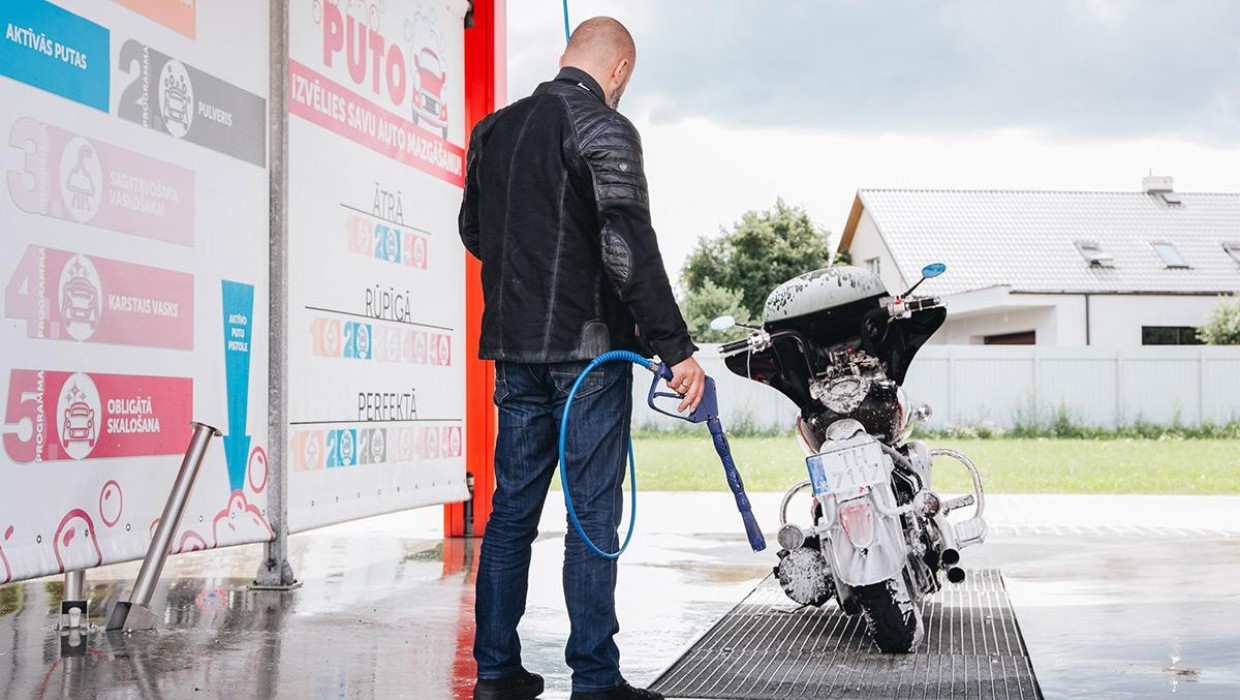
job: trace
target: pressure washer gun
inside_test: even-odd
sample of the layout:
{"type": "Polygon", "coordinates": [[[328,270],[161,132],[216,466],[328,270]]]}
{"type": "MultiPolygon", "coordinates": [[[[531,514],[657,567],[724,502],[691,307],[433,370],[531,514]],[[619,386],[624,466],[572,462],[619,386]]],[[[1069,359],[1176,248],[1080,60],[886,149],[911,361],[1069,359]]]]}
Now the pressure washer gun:
{"type": "Polygon", "coordinates": [[[751,505],[745,493],[743,481],[733,459],[727,438],[720,420],[716,387],[713,378],[707,376],[704,390],[697,408],[687,415],[658,407],[659,399],[671,399],[679,403],[685,396],[673,392],[659,391],[659,382],[674,378],[671,369],[663,362],[652,370],[656,373],[648,395],[648,404],[651,409],[664,415],[691,423],[706,423],[711,434],[714,445],[743,521],[751,548],[756,552],[763,551],[766,547],[765,539],[752,513],[751,505]]]}
{"type": "Polygon", "coordinates": [[[582,383],[591,372],[601,365],[611,362],[628,362],[644,368],[655,374],[648,396],[648,405],[659,413],[691,423],[707,423],[728,482],[742,517],[750,545],[756,553],[765,549],[765,540],[753,516],[751,506],[744,490],[743,482],[734,462],[718,413],[718,403],[714,380],[707,376],[705,389],[697,408],[687,415],[660,408],[656,400],[671,398],[678,402],[684,399],[683,395],[659,391],[659,381],[673,379],[673,374],[666,364],[656,363],[629,350],[613,350],[596,357],[580,372],[567,396],[561,419],[558,449],[561,483],[568,519],[590,552],[608,559],[617,559],[627,548],[633,537],[637,508],[636,469],[631,440],[629,446],[629,471],[631,482],[631,514],[628,531],[623,542],[616,551],[604,551],[589,539],[576,514],[568,474],[566,448],[572,405],[582,383]]]}

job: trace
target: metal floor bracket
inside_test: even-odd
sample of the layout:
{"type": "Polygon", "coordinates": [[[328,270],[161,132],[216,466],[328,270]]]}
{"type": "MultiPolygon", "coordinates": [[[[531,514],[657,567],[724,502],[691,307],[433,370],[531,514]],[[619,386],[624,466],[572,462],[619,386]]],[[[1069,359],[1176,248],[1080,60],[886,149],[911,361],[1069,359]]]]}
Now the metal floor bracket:
{"type": "Polygon", "coordinates": [[[135,602],[117,602],[110,614],[106,629],[110,631],[122,631],[127,632],[157,630],[161,619],[146,606],[135,602]]]}

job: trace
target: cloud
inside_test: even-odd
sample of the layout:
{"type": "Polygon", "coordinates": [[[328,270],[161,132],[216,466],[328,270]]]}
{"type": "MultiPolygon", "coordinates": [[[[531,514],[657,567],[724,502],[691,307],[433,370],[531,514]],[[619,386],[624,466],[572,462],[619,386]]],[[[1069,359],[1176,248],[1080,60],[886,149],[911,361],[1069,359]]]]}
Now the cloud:
{"type": "MultiPolygon", "coordinates": [[[[1053,137],[1122,139],[1167,136],[1219,145],[1240,143],[1240,4],[1229,0],[1194,0],[1172,3],[1149,0],[1038,0],[1034,2],[994,2],[990,0],[907,0],[756,3],[751,0],[570,1],[574,22],[592,14],[613,14],[630,26],[640,46],[636,77],[625,97],[624,111],[643,115],[653,124],[672,124],[700,118],[731,128],[771,128],[866,134],[947,133],[1026,129],[1053,137]]],[[[514,99],[551,75],[564,40],[559,15],[535,2],[509,3],[509,67],[514,99]]]]}

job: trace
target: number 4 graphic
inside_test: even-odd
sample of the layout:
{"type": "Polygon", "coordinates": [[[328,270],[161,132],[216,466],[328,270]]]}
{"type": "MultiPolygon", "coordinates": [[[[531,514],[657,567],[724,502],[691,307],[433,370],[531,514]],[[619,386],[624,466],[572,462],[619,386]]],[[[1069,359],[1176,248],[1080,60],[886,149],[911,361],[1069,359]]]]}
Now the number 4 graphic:
{"type": "Polygon", "coordinates": [[[33,338],[40,337],[46,334],[46,325],[50,315],[49,304],[46,296],[36,293],[36,283],[46,276],[41,254],[42,249],[35,246],[28,246],[5,290],[4,314],[9,318],[27,320],[27,336],[33,338]]]}

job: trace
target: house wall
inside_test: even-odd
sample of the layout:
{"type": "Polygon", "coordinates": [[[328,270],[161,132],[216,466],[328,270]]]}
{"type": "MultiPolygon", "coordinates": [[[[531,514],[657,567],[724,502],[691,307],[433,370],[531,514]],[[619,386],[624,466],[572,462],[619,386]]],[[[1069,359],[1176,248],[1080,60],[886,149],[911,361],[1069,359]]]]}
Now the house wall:
{"type": "Polygon", "coordinates": [[[1057,316],[1055,308],[1033,308],[1007,307],[959,318],[952,318],[949,305],[949,316],[943,326],[931,339],[931,344],[950,345],[982,345],[985,336],[1015,333],[1033,330],[1037,335],[1038,344],[1058,344],[1057,316]]]}
{"type": "MultiPolygon", "coordinates": [[[[1077,347],[1087,345],[1086,320],[1086,297],[1082,295],[1048,295],[1014,294],[1009,298],[1015,304],[953,318],[950,303],[948,319],[930,343],[945,345],[981,345],[985,336],[1035,330],[1038,345],[1077,347]]],[[[1089,323],[1088,343],[1098,347],[1141,347],[1143,326],[1201,326],[1218,303],[1218,298],[1210,296],[1158,295],[1088,295],[1089,323]]]]}
{"type": "Polygon", "coordinates": [[[1218,303],[1218,296],[1159,296],[1147,295],[1100,296],[1094,295],[1090,297],[1091,325],[1091,344],[1104,347],[1124,347],[1141,346],[1142,326],[1200,326],[1205,322],[1218,303]]]}
{"type": "Polygon", "coordinates": [[[880,276],[888,291],[893,294],[902,292],[910,286],[911,282],[904,280],[898,269],[894,257],[879,232],[877,226],[868,211],[863,211],[849,249],[852,259],[852,264],[859,267],[865,267],[868,259],[879,257],[881,270],[880,276]]]}

